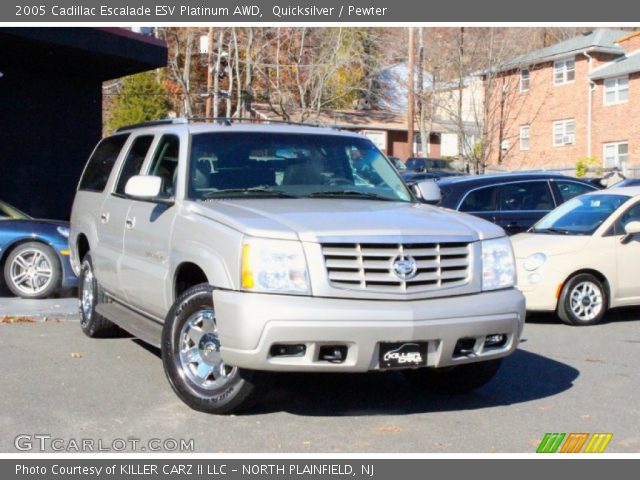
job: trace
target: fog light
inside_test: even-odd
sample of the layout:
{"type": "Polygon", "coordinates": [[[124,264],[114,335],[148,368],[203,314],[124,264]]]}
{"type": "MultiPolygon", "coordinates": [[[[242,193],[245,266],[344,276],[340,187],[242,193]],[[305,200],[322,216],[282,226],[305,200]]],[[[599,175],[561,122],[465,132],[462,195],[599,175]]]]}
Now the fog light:
{"type": "Polygon", "coordinates": [[[298,357],[303,356],[306,352],[306,346],[302,344],[287,345],[285,344],[274,344],[270,350],[270,355],[273,357],[298,357]]]}
{"type": "Polygon", "coordinates": [[[504,334],[492,334],[485,337],[484,348],[494,348],[501,347],[505,345],[507,341],[507,336],[504,334]]]}

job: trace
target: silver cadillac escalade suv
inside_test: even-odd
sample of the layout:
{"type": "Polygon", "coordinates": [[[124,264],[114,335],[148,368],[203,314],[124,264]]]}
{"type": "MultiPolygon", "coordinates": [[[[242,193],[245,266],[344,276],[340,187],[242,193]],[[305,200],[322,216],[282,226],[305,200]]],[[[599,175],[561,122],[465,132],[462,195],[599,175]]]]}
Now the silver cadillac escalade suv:
{"type": "Polygon", "coordinates": [[[494,376],[502,359],[517,348],[526,311],[523,296],[516,289],[512,248],[502,229],[483,220],[425,204],[439,195],[432,182],[409,189],[386,158],[369,139],[357,134],[322,127],[203,122],[175,119],[130,126],[101,141],[92,153],[78,186],[72,213],[70,239],[73,268],[80,277],[81,328],[90,337],[106,336],[117,326],[161,349],[166,376],[178,396],[192,408],[210,413],[230,413],[251,407],[267,389],[269,372],[360,372],[399,369],[415,384],[458,394],[483,386],[494,376]]]}

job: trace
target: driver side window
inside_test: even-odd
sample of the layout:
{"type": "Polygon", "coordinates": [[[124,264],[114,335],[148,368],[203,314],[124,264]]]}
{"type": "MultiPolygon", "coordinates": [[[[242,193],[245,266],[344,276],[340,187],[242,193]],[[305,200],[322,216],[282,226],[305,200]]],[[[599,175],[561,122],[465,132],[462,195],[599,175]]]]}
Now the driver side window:
{"type": "Polygon", "coordinates": [[[628,223],[635,221],[640,221],[640,202],[628,208],[625,212],[621,214],[615,225],[615,235],[625,235],[625,228],[628,223]]]}
{"type": "Polygon", "coordinates": [[[179,138],[175,135],[164,135],[159,142],[150,167],[149,175],[158,176],[162,178],[162,194],[169,196],[175,195],[175,188],[177,184],[177,180],[179,152],[179,138]]]}

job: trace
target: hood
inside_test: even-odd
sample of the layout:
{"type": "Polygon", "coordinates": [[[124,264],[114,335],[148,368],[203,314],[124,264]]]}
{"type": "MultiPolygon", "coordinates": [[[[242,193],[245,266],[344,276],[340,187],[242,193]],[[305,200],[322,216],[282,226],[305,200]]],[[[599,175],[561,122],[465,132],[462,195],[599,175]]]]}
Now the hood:
{"type": "Polygon", "coordinates": [[[542,252],[547,256],[561,255],[574,252],[583,249],[590,240],[592,236],[580,235],[561,235],[522,233],[511,237],[511,239],[514,250],[515,257],[519,259],[523,259],[534,253],[542,252]]]}
{"type": "Polygon", "coordinates": [[[468,241],[503,236],[504,232],[497,226],[478,218],[419,203],[390,202],[353,199],[244,199],[240,200],[216,200],[199,203],[190,203],[188,208],[194,213],[225,224],[248,235],[267,238],[296,239],[309,242],[319,242],[322,237],[420,236],[453,237],[467,237],[468,241]]]}

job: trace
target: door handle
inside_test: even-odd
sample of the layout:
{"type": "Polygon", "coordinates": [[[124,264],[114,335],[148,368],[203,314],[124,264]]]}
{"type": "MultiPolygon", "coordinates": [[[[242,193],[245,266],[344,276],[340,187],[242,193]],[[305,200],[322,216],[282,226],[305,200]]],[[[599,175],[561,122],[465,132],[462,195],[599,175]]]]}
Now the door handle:
{"type": "Polygon", "coordinates": [[[108,223],[109,219],[109,213],[107,212],[101,214],[101,222],[104,224],[108,223]]]}
{"type": "Polygon", "coordinates": [[[125,224],[126,228],[131,229],[133,229],[135,225],[135,217],[131,217],[126,219],[125,224]]]}

